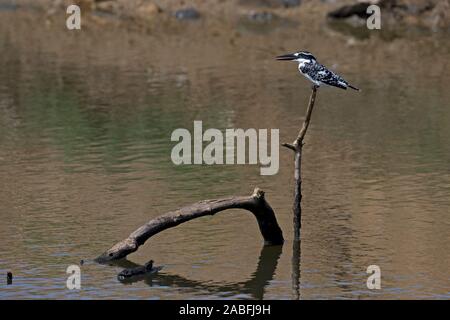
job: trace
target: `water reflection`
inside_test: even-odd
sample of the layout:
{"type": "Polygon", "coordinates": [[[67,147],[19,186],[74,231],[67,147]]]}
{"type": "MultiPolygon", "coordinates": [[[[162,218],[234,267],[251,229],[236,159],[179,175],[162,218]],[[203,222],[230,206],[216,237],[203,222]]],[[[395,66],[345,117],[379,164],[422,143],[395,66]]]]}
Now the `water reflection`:
{"type": "MultiPolygon", "coordinates": [[[[191,280],[179,275],[165,274],[163,271],[145,276],[137,276],[121,281],[123,284],[132,284],[136,282],[143,281],[150,286],[162,286],[174,288],[187,288],[204,291],[214,294],[218,294],[223,296],[227,293],[234,295],[238,293],[245,295],[249,295],[251,298],[260,300],[264,298],[265,289],[273,279],[279,259],[282,253],[282,245],[277,246],[263,246],[261,250],[255,272],[251,275],[250,279],[243,282],[222,284],[211,284],[206,281],[191,280]]],[[[124,268],[134,268],[139,266],[139,265],[126,259],[121,259],[110,264],[124,268]]]]}
{"type": "Polygon", "coordinates": [[[437,34],[385,37],[381,34],[364,39],[333,31],[331,27],[307,30],[312,25],[306,21],[295,27],[284,26],[263,34],[246,31],[237,36],[235,26],[220,36],[210,36],[202,26],[190,24],[165,36],[118,29],[68,34],[59,28],[19,19],[13,13],[3,12],[0,21],[0,181],[0,275],[12,270],[15,277],[12,285],[0,287],[0,298],[137,298],[248,297],[270,299],[449,297],[448,213],[450,209],[450,144],[449,37],[437,34]],[[274,176],[259,176],[259,166],[174,166],[170,158],[170,133],[177,128],[192,128],[193,120],[202,120],[205,128],[280,128],[280,142],[291,141],[297,135],[309,94],[309,84],[288,66],[272,60],[277,54],[301,49],[310,50],[324,63],[364,89],[359,94],[321,87],[304,150],[302,244],[292,244],[293,251],[261,253],[259,231],[253,217],[235,212],[210,219],[206,217],[158,235],[158,246],[144,246],[130,258],[141,264],[151,258],[165,267],[150,293],[144,279],[127,286],[118,283],[108,267],[83,265],[85,291],[73,293],[65,290],[65,269],[82,258],[94,257],[150,219],[161,214],[204,199],[249,194],[256,185],[264,190],[289,243],[292,238],[292,153],[280,149],[280,172],[274,176]],[[367,290],[365,268],[373,263],[381,266],[384,289],[377,293],[367,290]],[[168,287],[157,285],[167,280],[168,287]],[[37,27],[30,33],[30,23],[37,27]]]}
{"type": "Polygon", "coordinates": [[[300,300],[301,296],[300,295],[300,288],[301,282],[300,284],[301,278],[300,280],[301,274],[301,241],[299,241],[293,240],[292,247],[292,282],[293,300],[300,300]]]}

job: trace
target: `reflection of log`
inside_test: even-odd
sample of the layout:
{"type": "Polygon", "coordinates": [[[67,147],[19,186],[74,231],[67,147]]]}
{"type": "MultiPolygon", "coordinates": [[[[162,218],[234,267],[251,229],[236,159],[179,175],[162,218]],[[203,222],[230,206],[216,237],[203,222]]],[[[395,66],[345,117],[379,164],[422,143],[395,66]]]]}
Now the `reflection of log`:
{"type": "Polygon", "coordinates": [[[193,219],[208,215],[213,215],[218,212],[228,209],[244,209],[253,213],[257,220],[262,235],[266,245],[273,245],[282,244],[284,241],[281,230],[277,222],[274,212],[265,199],[263,190],[256,188],[251,196],[243,197],[235,197],[213,200],[205,200],[158,217],[151,220],[129,235],[126,239],[119,242],[95,259],[97,262],[102,263],[122,258],[135,251],[151,237],[156,234],[162,231],[193,219]]]}
{"type": "MultiPolygon", "coordinates": [[[[221,284],[209,281],[205,281],[191,280],[178,275],[159,273],[147,274],[140,276],[128,278],[121,281],[124,284],[131,284],[139,281],[143,281],[150,286],[155,286],[179,288],[187,288],[200,292],[204,291],[217,295],[231,297],[237,294],[241,295],[246,294],[255,299],[263,299],[266,288],[274,277],[278,262],[281,255],[283,246],[263,246],[260,254],[258,263],[255,272],[251,275],[250,279],[244,282],[230,283],[221,284]]],[[[111,261],[111,264],[124,268],[130,268],[143,267],[123,258],[122,260],[111,261]]]]}
{"type": "Polygon", "coordinates": [[[301,173],[302,149],[303,145],[303,141],[310,123],[312,113],[315,101],[318,86],[313,85],[311,94],[309,102],[307,109],[306,116],[301,129],[295,141],[291,144],[287,143],[283,143],[282,145],[294,151],[294,167],[295,165],[294,174],[295,183],[294,194],[294,203],[293,207],[294,215],[294,241],[300,241],[301,217],[301,203],[302,197],[301,188],[302,184],[301,173]]]}
{"type": "Polygon", "coordinates": [[[269,285],[271,280],[273,280],[277,265],[282,252],[282,246],[273,246],[269,247],[263,247],[261,251],[256,270],[252,275],[250,279],[243,284],[241,292],[244,293],[249,293],[256,299],[263,299],[265,292],[265,288],[269,285]]]}

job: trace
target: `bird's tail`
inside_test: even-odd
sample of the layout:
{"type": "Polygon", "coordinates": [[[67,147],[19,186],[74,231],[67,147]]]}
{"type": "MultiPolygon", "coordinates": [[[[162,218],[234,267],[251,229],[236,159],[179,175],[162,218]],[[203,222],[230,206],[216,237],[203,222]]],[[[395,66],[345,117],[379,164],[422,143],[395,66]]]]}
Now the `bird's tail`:
{"type": "Polygon", "coordinates": [[[349,85],[347,86],[354,90],[359,91],[360,91],[360,89],[355,87],[351,85],[349,85]]]}

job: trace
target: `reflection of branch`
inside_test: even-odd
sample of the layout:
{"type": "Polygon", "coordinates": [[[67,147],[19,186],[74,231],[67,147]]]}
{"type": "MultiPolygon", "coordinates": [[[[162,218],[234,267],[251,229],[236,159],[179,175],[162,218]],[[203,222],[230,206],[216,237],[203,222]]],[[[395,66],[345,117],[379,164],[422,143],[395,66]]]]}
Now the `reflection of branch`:
{"type": "MultiPolygon", "coordinates": [[[[205,282],[187,279],[181,276],[175,275],[171,275],[160,273],[134,277],[121,281],[122,283],[127,284],[143,281],[152,287],[155,282],[160,286],[178,287],[185,288],[192,288],[201,290],[205,290],[211,293],[233,293],[237,292],[250,295],[255,299],[263,299],[266,287],[273,278],[275,273],[278,262],[282,252],[282,245],[277,246],[264,246],[261,251],[256,270],[248,281],[236,283],[220,285],[211,284],[210,282],[205,282]]],[[[139,265],[124,259],[111,261],[112,264],[123,268],[137,268],[139,265]]]]}
{"type": "Polygon", "coordinates": [[[234,197],[215,200],[207,200],[198,202],[194,204],[158,217],[151,220],[129,235],[126,239],[119,242],[95,259],[97,262],[102,263],[122,258],[135,251],[151,237],[159,232],[196,218],[214,214],[227,209],[236,208],[245,209],[253,213],[257,220],[261,233],[264,238],[266,245],[278,245],[284,242],[282,232],[278,224],[273,210],[265,199],[263,190],[256,188],[251,196],[243,197],[234,197]]]}
{"type": "Polygon", "coordinates": [[[294,151],[295,155],[294,159],[295,167],[294,175],[295,183],[293,212],[294,210],[294,238],[297,242],[300,238],[301,218],[301,202],[302,198],[301,187],[302,182],[301,177],[301,167],[302,153],[303,141],[310,123],[312,113],[315,101],[317,90],[317,86],[313,85],[305,119],[302,127],[295,141],[291,144],[287,143],[283,143],[282,145],[294,151]]]}
{"type": "Polygon", "coordinates": [[[292,267],[292,281],[293,299],[295,300],[299,300],[300,298],[300,277],[301,249],[301,242],[299,241],[294,240],[293,243],[292,267]]]}

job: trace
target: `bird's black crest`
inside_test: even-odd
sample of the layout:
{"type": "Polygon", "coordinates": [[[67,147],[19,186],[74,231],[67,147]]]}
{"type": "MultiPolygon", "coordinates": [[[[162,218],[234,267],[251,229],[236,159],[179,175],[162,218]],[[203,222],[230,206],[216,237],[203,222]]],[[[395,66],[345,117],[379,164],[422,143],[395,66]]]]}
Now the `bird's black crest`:
{"type": "Polygon", "coordinates": [[[302,51],[298,53],[301,58],[310,59],[317,60],[313,55],[312,53],[306,51],[302,51]]]}

